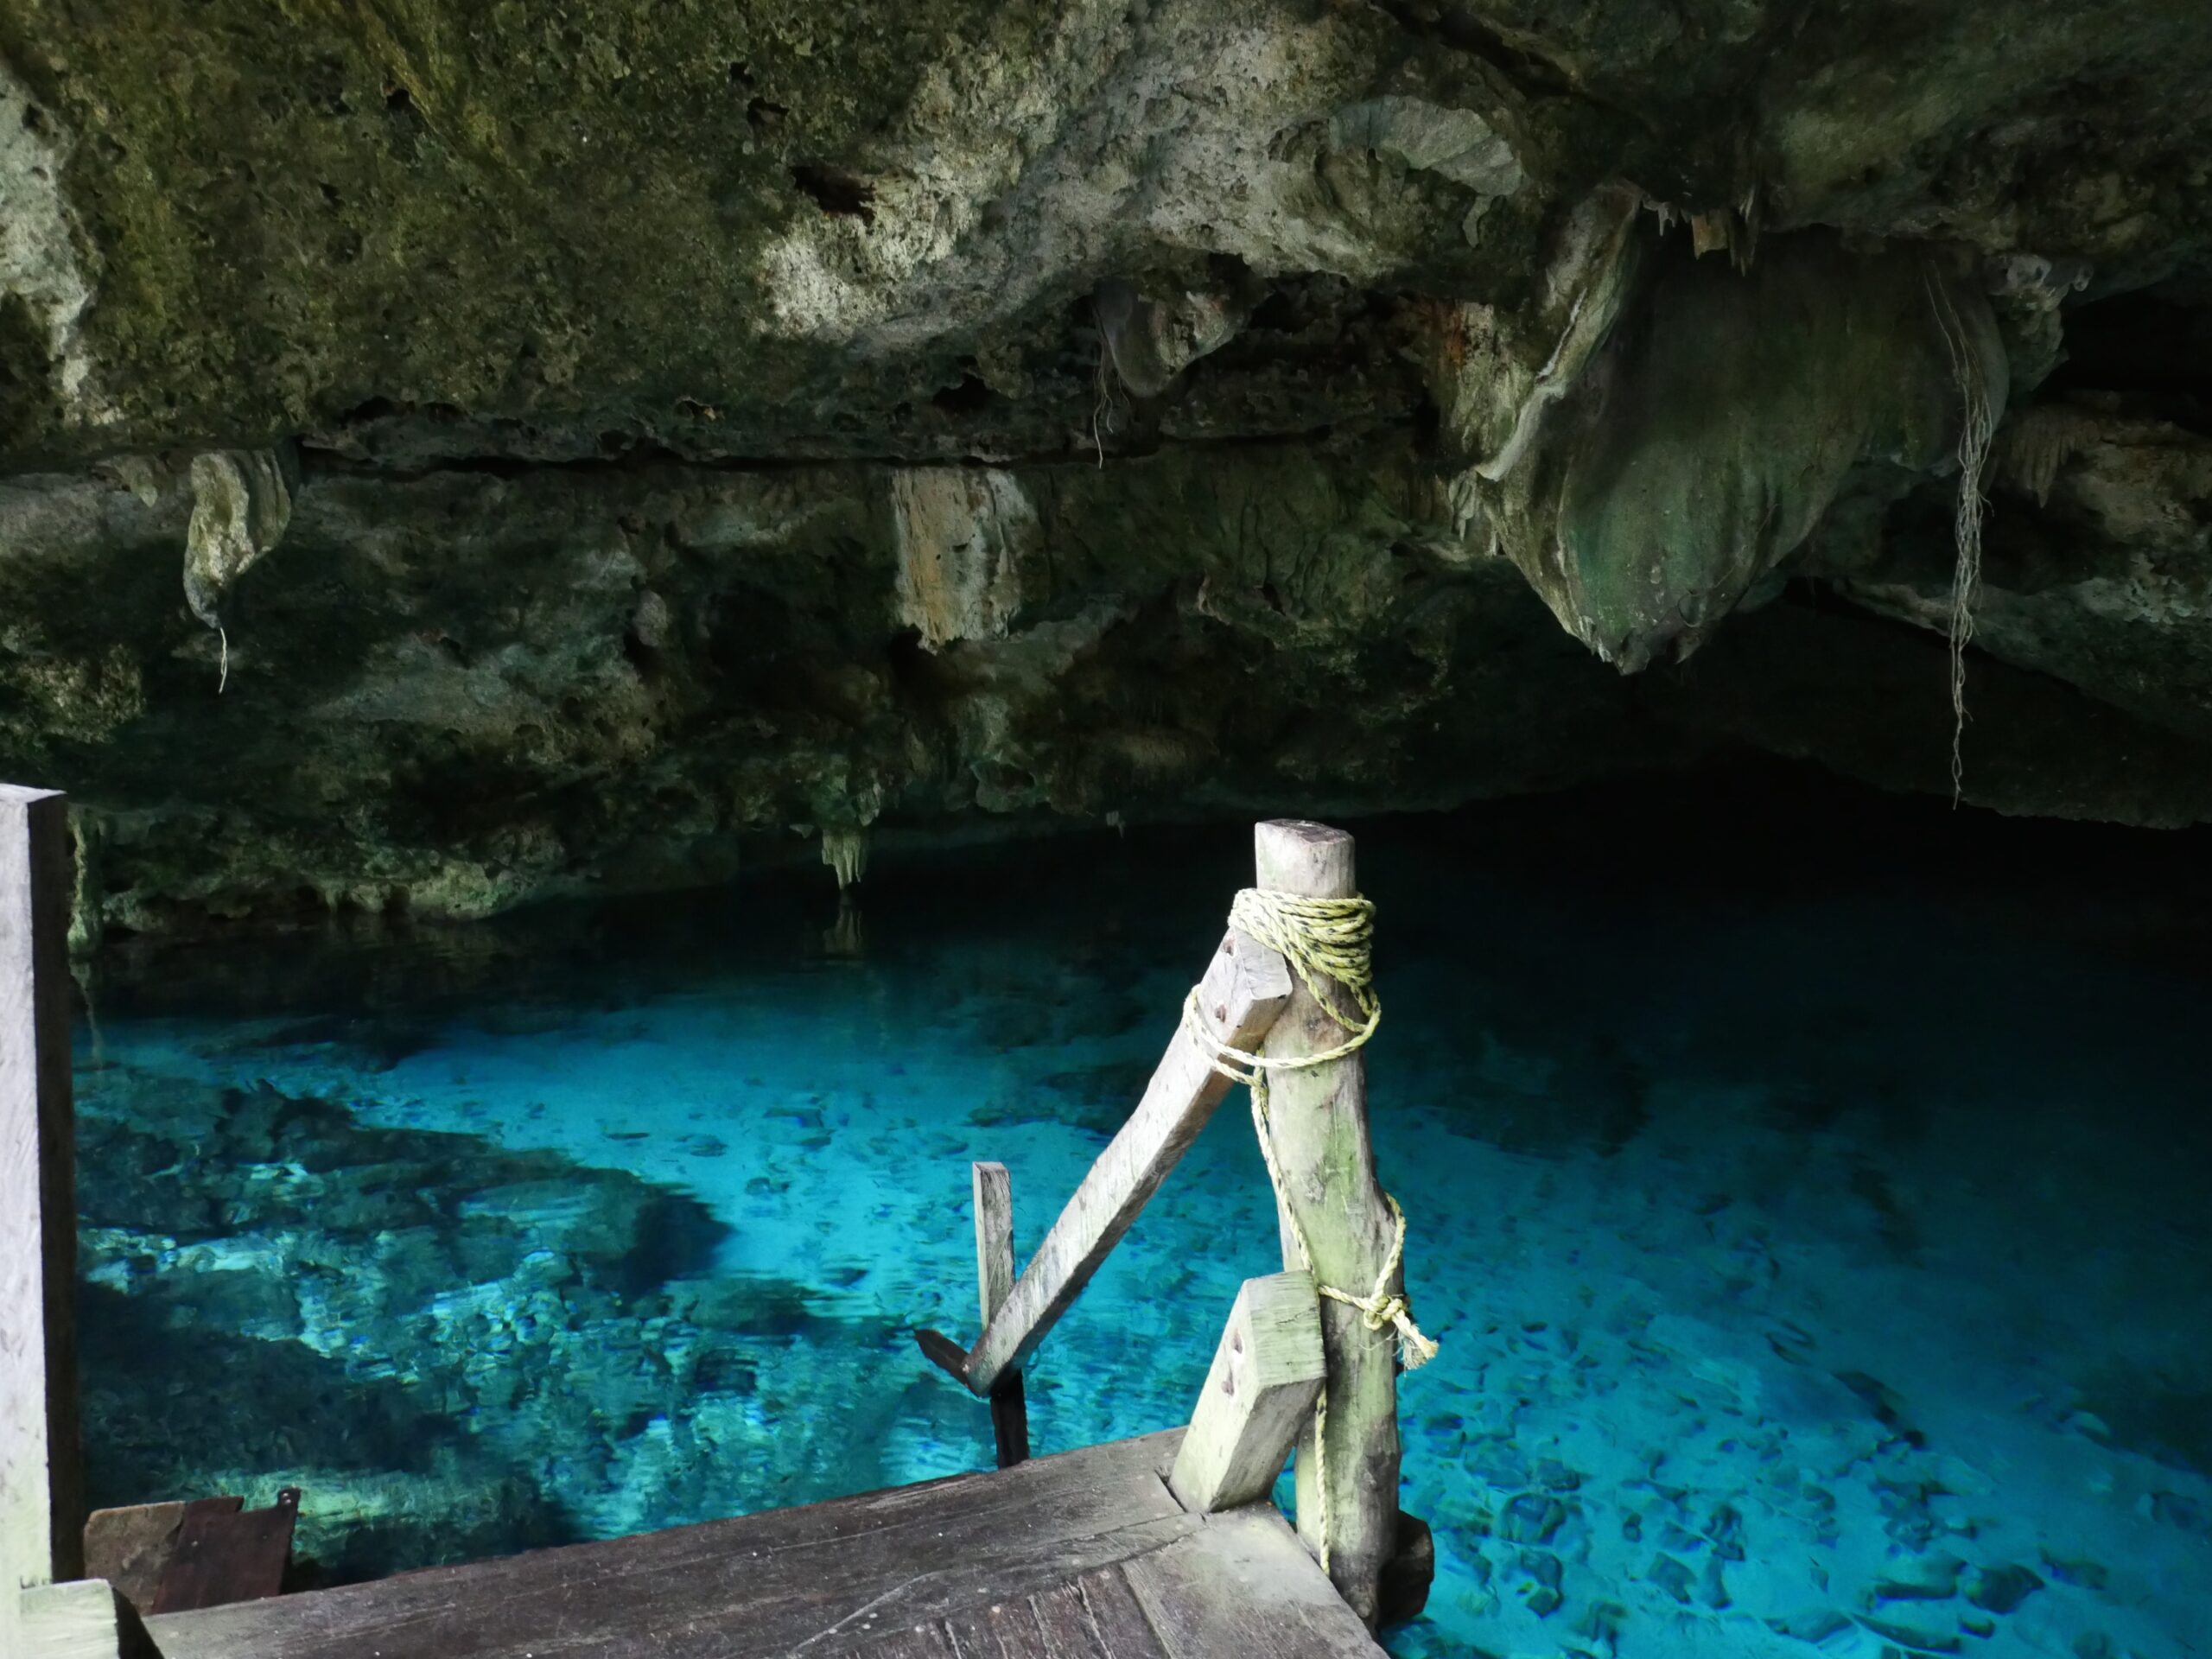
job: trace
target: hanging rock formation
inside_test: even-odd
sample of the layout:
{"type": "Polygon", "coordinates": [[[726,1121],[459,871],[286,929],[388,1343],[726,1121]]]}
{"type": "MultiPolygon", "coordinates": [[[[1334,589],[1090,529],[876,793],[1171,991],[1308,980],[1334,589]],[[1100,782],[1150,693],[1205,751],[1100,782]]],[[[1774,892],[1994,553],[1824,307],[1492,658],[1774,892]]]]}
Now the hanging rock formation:
{"type": "Polygon", "coordinates": [[[1948,791],[1950,596],[1962,523],[1980,529],[1982,582],[1967,671],[1966,797],[2002,809],[2182,824],[2212,813],[2212,28],[2183,0],[1897,0],[1838,10],[1775,0],[1605,0],[1567,13],[1526,0],[1162,0],[906,6],[315,4],[272,30],[257,0],[211,0],[189,12],[20,0],[0,14],[0,772],[71,788],[101,852],[86,934],[355,907],[474,915],[548,892],[701,882],[862,825],[874,841],[1173,815],[1432,805],[1754,746],[1902,788],[1948,791]],[[1999,416],[1984,519],[1960,512],[1961,433],[1971,398],[1999,416]]]}

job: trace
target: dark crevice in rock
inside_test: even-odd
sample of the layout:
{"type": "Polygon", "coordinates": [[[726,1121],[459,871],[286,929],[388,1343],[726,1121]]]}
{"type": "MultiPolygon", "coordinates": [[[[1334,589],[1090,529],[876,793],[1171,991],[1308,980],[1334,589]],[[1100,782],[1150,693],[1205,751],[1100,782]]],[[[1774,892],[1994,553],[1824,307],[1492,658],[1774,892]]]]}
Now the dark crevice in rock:
{"type": "MultiPolygon", "coordinates": [[[[448,474],[479,474],[505,479],[561,474],[579,475],[684,473],[743,474],[848,471],[864,467],[999,468],[1098,467],[1097,451],[1087,447],[1011,454],[920,455],[885,451],[834,456],[689,454],[649,442],[612,434],[616,439],[599,456],[538,459],[490,454],[458,455],[421,465],[397,467],[358,460],[326,448],[302,445],[299,461],[306,476],[378,480],[401,485],[448,474]]],[[[1141,432],[1127,426],[1106,448],[1105,464],[1141,461],[1171,451],[1255,452],[1328,448],[1338,434],[1325,423],[1307,429],[1272,434],[1161,438],[1155,428],[1141,432]]],[[[1423,417],[1417,411],[1366,423],[1362,437],[1417,429],[1423,417]]]]}
{"type": "Polygon", "coordinates": [[[2212,306],[2186,304],[2150,294],[2128,294],[2095,302],[2069,313],[2064,321],[2063,359],[2043,388],[2047,397],[2103,403],[2116,410],[2167,421],[2196,433],[2212,435],[2212,306]]]}
{"type": "Polygon", "coordinates": [[[1574,94],[1579,90],[1560,66],[1533,52],[1511,44],[1492,27],[1459,5],[1433,3],[1433,0],[1375,0],[1376,6],[1409,34],[1482,60],[1528,93],[1556,96],[1574,94]]]}
{"type": "Polygon", "coordinates": [[[805,162],[794,165],[789,169],[794,183],[828,214],[856,217],[865,224],[874,224],[874,187],[861,176],[827,162],[805,162]]]}

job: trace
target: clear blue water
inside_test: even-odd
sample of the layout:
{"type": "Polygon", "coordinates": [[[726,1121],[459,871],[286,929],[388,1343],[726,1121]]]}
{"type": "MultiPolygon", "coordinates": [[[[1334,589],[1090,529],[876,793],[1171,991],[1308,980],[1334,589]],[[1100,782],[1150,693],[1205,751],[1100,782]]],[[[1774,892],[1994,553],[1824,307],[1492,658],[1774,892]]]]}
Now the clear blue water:
{"type": "MultiPolygon", "coordinates": [[[[1737,797],[1601,794],[1361,829],[1387,1014],[1369,1063],[1381,1172],[1412,1219],[1408,1281],[1441,1357],[1404,1382],[1405,1505],[1433,1525],[1441,1570],[1427,1616],[1389,1637],[1399,1656],[1984,1655],[2173,1659],[2212,1649],[2212,1147],[2202,1034],[2212,952],[2183,891],[2207,843],[1993,822],[1758,785],[1737,797]]],[[[331,1579],[693,1521],[984,1466],[986,1414],[920,1359],[912,1328],[976,1329],[968,1161],[1007,1164],[1025,1254],[1134,1100],[1249,862],[1243,831],[1154,831],[877,866],[853,937],[820,874],[759,877],[721,895],[562,907],[480,928],[209,944],[105,965],[79,1045],[90,1451],[101,1502],[304,1486],[302,1545],[331,1579]]],[[[1224,1110],[1038,1358],[1030,1385],[1033,1439],[1046,1452],[1183,1421],[1239,1281],[1276,1268],[1271,1204],[1240,1094],[1224,1110]]]]}

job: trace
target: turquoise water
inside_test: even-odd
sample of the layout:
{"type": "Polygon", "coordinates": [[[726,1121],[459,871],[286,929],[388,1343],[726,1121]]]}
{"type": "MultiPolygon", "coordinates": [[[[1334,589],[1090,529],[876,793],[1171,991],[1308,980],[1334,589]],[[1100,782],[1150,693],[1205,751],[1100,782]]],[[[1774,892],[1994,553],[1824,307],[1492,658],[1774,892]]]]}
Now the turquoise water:
{"type": "MultiPolygon", "coordinates": [[[[2212,961],[2192,887],[2206,842],[1984,821],[1763,783],[1732,795],[1594,795],[1360,828],[1387,1014],[1369,1064],[1382,1175],[1410,1215],[1409,1287],[1442,1357],[1402,1382],[1407,1507],[1433,1525],[1441,1571],[1427,1616],[1389,1638],[1397,1655],[2190,1656],[2212,1632],[2212,1156],[2201,1031],[2212,961]]],[[[1244,831],[1164,831],[887,863],[842,922],[826,874],[760,876],[719,895],[556,908],[491,925],[203,945],[105,965],[79,1051],[90,1461],[100,1502],[303,1486],[302,1547],[326,1580],[689,1522],[984,1466],[988,1418],[915,1351],[915,1325],[975,1333],[968,1161],[1006,1162],[1025,1255],[1136,1096],[1249,861],[1244,831]]],[[[1029,1388],[1033,1440],[1045,1452],[1182,1421],[1239,1281],[1276,1268],[1273,1211],[1240,1093],[1225,1108],[1037,1359],[1029,1388]]]]}

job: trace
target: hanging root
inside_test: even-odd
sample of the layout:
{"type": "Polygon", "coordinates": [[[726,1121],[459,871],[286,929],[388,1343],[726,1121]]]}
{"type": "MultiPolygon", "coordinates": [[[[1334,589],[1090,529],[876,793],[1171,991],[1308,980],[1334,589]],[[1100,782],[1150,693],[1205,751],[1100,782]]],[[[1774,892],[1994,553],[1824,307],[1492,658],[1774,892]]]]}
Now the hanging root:
{"type": "Polygon", "coordinates": [[[1095,395],[1091,426],[1098,467],[1103,468],[1103,431],[1116,429],[1123,405],[1116,372],[1109,359],[1109,349],[1103,317],[1099,320],[1100,343],[1095,376],[1095,395]]]}
{"type": "Polygon", "coordinates": [[[1960,471],[1955,520],[1955,561],[1948,620],[1949,685],[1954,721],[1950,764],[1955,809],[1961,800],[1963,779],[1962,742],[1965,721],[1965,651],[1974,632],[1974,609],[1980,595],[1984,502],[1981,482],[1995,428],[1986,372],[1980,356],[1941,277],[1930,271],[1927,280],[1929,292],[1962,401],[1961,428],[1956,451],[1960,471]]]}

